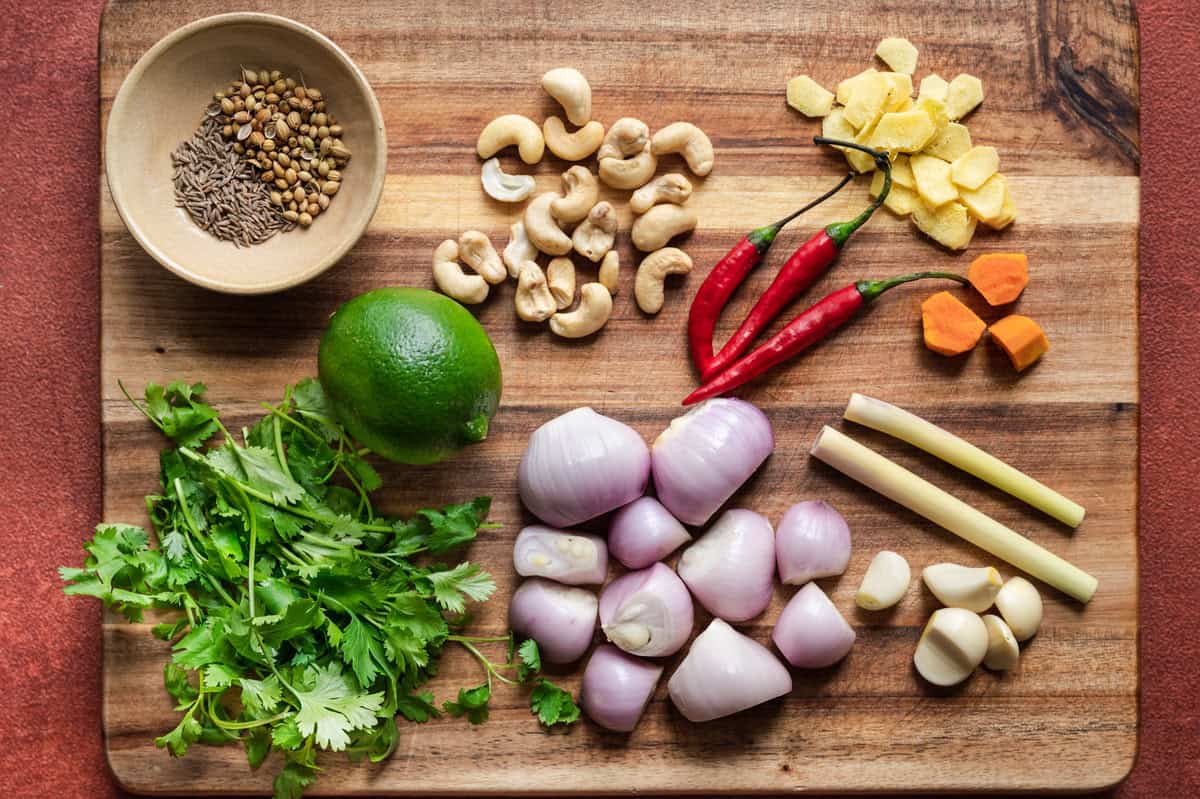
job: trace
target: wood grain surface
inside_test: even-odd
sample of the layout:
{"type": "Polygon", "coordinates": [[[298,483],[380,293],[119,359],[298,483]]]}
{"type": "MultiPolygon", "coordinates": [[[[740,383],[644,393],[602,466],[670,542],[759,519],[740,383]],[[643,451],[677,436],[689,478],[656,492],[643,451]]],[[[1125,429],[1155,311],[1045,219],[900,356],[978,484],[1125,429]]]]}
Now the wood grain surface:
{"type": "MultiPolygon", "coordinates": [[[[687,305],[707,270],[746,230],[777,218],[836,180],[843,162],[808,143],[818,126],[785,108],[783,83],[803,71],[827,86],[867,67],[880,37],[906,34],[922,52],[916,76],[969,72],[983,79],[987,99],[968,121],[975,141],[997,146],[1021,216],[1002,234],[981,231],[965,256],[942,251],[885,212],[860,233],[810,298],[853,280],[925,268],[965,269],[971,257],[988,249],[1028,252],[1033,280],[1018,309],[1042,323],[1054,345],[1044,362],[1018,377],[991,344],[955,361],[931,354],[920,345],[918,304],[933,288],[908,286],[889,295],[864,320],[741,394],[767,411],[777,431],[777,452],[733,501],[777,520],[798,499],[824,496],[846,514],[856,546],[846,575],[820,582],[858,631],[858,644],[838,667],[797,675],[788,698],[708,725],[691,725],[669,705],[663,683],[636,732],[617,736],[585,722],[560,735],[540,732],[521,692],[499,691],[489,723],[473,728],[453,719],[403,727],[398,753],[386,763],[350,765],[331,755],[316,792],[343,794],[482,794],[1080,790],[1113,784],[1130,770],[1137,745],[1137,379],[1138,62],[1136,20],[1129,3],[983,2],[946,7],[922,3],[683,2],[611,4],[326,2],[246,3],[236,8],[283,12],[332,36],[364,70],[383,105],[389,137],[389,175],[382,203],[368,233],[339,266],[305,287],[261,298],[221,296],[184,283],[156,265],[124,230],[107,195],[102,197],[102,385],[106,520],[145,523],[142,495],[155,489],[159,438],[116,387],[173,378],[205,381],[213,401],[238,425],[290,383],[315,372],[316,343],[328,314],[351,295],[382,285],[430,285],[429,256],[437,241],[477,227],[502,247],[516,212],[481,194],[473,142],[490,117],[513,111],[540,120],[556,108],[538,87],[544,70],[569,63],[591,79],[596,119],[638,116],[654,128],[682,118],[704,127],[717,147],[716,168],[691,199],[701,225],[682,245],[698,265],[653,319],[632,303],[633,250],[621,235],[622,283],[611,322],[592,339],[570,343],[515,320],[509,283],[477,310],[504,363],[505,394],[488,441],[437,467],[384,467],[383,505],[393,512],[490,493],[501,529],[480,537],[469,556],[493,569],[502,588],[475,622],[480,633],[504,631],[513,537],[529,518],[516,497],[515,470],[529,432],[554,415],[584,403],[627,422],[651,440],[679,412],[678,401],[695,385],[682,334],[687,305]],[[836,425],[1096,575],[1101,587],[1086,608],[1047,588],[1045,623],[1011,674],[979,673],[955,690],[932,689],[913,673],[911,651],[934,602],[916,580],[895,612],[873,615],[854,609],[853,594],[871,556],[884,547],[904,553],[916,571],[932,562],[994,563],[989,557],[808,458],[808,444],[826,423],[836,425]],[[998,454],[1088,507],[1088,518],[1073,532],[910,447],[838,420],[854,390],[900,403],[998,454]]],[[[131,791],[163,794],[268,792],[277,761],[251,773],[239,748],[199,748],[174,761],[151,742],[175,723],[160,677],[166,649],[142,627],[109,615],[105,624],[105,727],[109,759],[117,779],[131,791]]],[[[153,41],[190,19],[235,8],[217,0],[116,2],[105,13],[100,38],[102,120],[123,77],[153,41]]],[[[817,226],[851,215],[867,198],[858,186],[792,225],[725,314],[718,339],[736,326],[785,256],[817,226]]],[[[437,687],[440,698],[481,678],[464,652],[448,651],[437,687]]],[[[791,590],[778,589],[770,609],[742,629],[764,643],[791,590]]],[[[549,157],[534,168],[540,187],[554,189],[565,164],[549,157]]],[[[625,194],[611,193],[628,231],[625,194]]],[[[579,674],[567,670],[555,677],[576,688],[579,674]]],[[[659,172],[682,166],[668,157],[659,172]]]]}

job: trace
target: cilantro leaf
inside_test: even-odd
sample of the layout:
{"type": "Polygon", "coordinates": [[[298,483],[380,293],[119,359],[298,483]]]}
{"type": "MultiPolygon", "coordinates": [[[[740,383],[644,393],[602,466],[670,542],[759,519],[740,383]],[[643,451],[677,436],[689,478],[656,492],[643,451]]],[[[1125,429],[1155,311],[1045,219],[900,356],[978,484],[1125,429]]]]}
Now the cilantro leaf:
{"type": "Polygon", "coordinates": [[[370,686],[379,672],[379,664],[386,662],[383,649],[375,633],[356,616],[342,633],[341,647],[343,659],[353,670],[361,686],[366,687],[370,686]]]}
{"type": "Polygon", "coordinates": [[[314,735],[317,746],[334,751],[343,751],[350,742],[349,732],[373,726],[376,718],[375,714],[383,705],[383,693],[358,694],[343,674],[339,665],[330,662],[326,667],[315,667],[315,681],[312,689],[297,692],[301,707],[295,718],[301,735],[314,735]]]}
{"type": "Polygon", "coordinates": [[[433,703],[434,695],[430,692],[424,692],[419,694],[403,695],[397,698],[397,711],[409,721],[422,724],[432,718],[440,718],[440,712],[433,703]]]}
{"type": "Polygon", "coordinates": [[[163,433],[180,447],[195,447],[201,445],[218,431],[217,412],[201,399],[206,389],[202,383],[190,384],[175,380],[166,387],[151,382],[145,389],[145,406],[134,402],[122,384],[121,389],[135,406],[139,408],[163,433]]]}
{"type": "Polygon", "coordinates": [[[305,789],[315,781],[317,771],[315,767],[300,763],[289,761],[273,782],[273,799],[300,799],[305,789]]]}
{"type": "Polygon", "coordinates": [[[547,727],[572,724],[580,718],[580,710],[570,693],[560,688],[545,678],[540,678],[530,695],[530,704],[532,713],[537,716],[540,723],[547,727]]]}
{"type": "Polygon", "coordinates": [[[188,711],[176,727],[168,733],[155,739],[155,745],[159,748],[166,748],[173,757],[182,757],[187,751],[191,744],[196,742],[200,737],[203,730],[202,725],[195,718],[192,711],[188,711]]]}
{"type": "Polygon", "coordinates": [[[294,750],[303,746],[304,738],[299,729],[295,714],[273,725],[271,735],[273,745],[284,750],[294,750]]]}
{"type": "Polygon", "coordinates": [[[465,598],[481,602],[487,600],[495,590],[496,586],[490,574],[483,570],[477,565],[466,561],[447,571],[431,572],[426,576],[432,585],[434,597],[441,607],[453,613],[463,613],[466,609],[465,598]]]}
{"type": "Polygon", "coordinates": [[[260,727],[252,730],[242,739],[248,762],[252,769],[258,769],[271,751],[271,737],[265,728],[260,727]]]}
{"type": "Polygon", "coordinates": [[[517,671],[518,680],[523,683],[528,681],[540,673],[541,669],[540,653],[536,641],[532,639],[527,639],[518,647],[517,652],[519,660],[517,671]]]}
{"type": "Polygon", "coordinates": [[[262,716],[274,712],[281,700],[281,687],[277,678],[273,674],[262,681],[245,677],[238,680],[241,691],[241,700],[243,704],[253,715],[262,716]]]}
{"type": "Polygon", "coordinates": [[[437,553],[458,547],[474,540],[479,527],[486,518],[490,508],[490,498],[480,497],[470,502],[449,506],[439,511],[427,509],[418,511],[418,517],[426,521],[430,527],[425,547],[431,552],[437,553]]]}
{"type": "Polygon", "coordinates": [[[489,703],[491,696],[490,684],[486,683],[470,689],[459,689],[457,701],[447,701],[443,703],[443,710],[452,717],[460,717],[465,715],[471,724],[477,725],[487,721],[489,714],[489,703]]]}

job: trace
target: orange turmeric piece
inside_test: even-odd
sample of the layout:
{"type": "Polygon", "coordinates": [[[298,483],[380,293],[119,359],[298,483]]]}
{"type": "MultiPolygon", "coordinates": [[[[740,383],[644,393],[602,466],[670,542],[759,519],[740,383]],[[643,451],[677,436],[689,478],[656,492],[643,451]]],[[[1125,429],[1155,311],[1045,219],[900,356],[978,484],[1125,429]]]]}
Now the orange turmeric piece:
{"type": "Polygon", "coordinates": [[[1017,371],[1022,371],[1039,359],[1050,347],[1049,341],[1038,324],[1028,317],[1014,314],[1006,317],[992,324],[989,329],[992,338],[1006,352],[1017,371]]]}
{"type": "Polygon", "coordinates": [[[946,290],[931,296],[922,303],[922,319],[925,345],[931,350],[943,355],[954,356],[967,352],[976,346],[986,329],[985,323],[963,303],[946,290]]]}
{"type": "Polygon", "coordinates": [[[1029,282],[1028,263],[1026,255],[1019,253],[987,253],[976,258],[969,267],[968,274],[969,281],[991,306],[998,306],[1013,302],[1017,299],[1029,282]]]}

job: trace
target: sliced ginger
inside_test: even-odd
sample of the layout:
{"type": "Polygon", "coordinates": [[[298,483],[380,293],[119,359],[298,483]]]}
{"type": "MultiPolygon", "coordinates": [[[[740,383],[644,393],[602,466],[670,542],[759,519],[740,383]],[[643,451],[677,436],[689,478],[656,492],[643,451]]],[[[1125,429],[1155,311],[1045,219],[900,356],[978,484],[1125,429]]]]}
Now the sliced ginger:
{"type": "MultiPolygon", "coordinates": [[[[934,73],[920,79],[918,96],[913,99],[913,76],[919,51],[906,39],[895,37],[882,40],[875,53],[888,66],[888,72],[871,67],[838,83],[832,94],[803,74],[788,82],[788,103],[802,113],[822,117],[822,135],[861,144],[889,153],[893,160],[893,190],[884,204],[897,215],[912,215],[914,224],[927,235],[947,247],[960,250],[968,246],[979,221],[998,231],[1015,221],[1017,211],[1006,180],[999,170],[999,155],[995,148],[974,145],[967,126],[959,122],[984,101],[983,83],[975,76],[961,73],[949,82],[934,73]]],[[[842,149],[847,162],[859,173],[875,172],[875,160],[864,152],[842,149]]],[[[882,175],[876,175],[870,187],[876,197],[882,189],[882,175]]]]}
{"type": "Polygon", "coordinates": [[[986,329],[985,323],[964,304],[948,291],[943,291],[931,296],[922,303],[922,321],[925,346],[933,351],[948,356],[956,356],[968,352],[976,346],[986,329]]]}
{"type": "Polygon", "coordinates": [[[1006,317],[992,324],[988,329],[992,339],[1004,350],[1017,371],[1023,371],[1042,357],[1050,346],[1048,339],[1038,324],[1028,317],[1014,314],[1006,317]]]}

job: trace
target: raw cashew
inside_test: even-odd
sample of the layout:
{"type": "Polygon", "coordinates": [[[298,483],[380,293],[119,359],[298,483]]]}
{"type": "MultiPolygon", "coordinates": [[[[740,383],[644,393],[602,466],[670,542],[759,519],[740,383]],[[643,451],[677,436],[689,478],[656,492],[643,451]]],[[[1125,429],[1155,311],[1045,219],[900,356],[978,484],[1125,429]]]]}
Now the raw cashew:
{"type": "Polygon", "coordinates": [[[603,285],[614,295],[618,292],[619,286],[619,255],[616,249],[611,249],[604,257],[598,272],[598,281],[603,285]]]}
{"type": "Polygon", "coordinates": [[[555,313],[550,319],[549,326],[554,333],[564,338],[580,338],[590,335],[604,326],[611,314],[613,306],[611,293],[600,283],[587,283],[582,286],[579,306],[574,311],[555,313]]]}
{"type": "Polygon", "coordinates": [[[641,153],[649,143],[650,137],[648,125],[640,120],[633,118],[626,117],[619,119],[610,127],[597,155],[598,158],[627,158],[641,153]]]}
{"type": "Polygon", "coordinates": [[[549,95],[561,104],[569,120],[575,125],[582,126],[590,120],[592,101],[590,86],[586,79],[578,70],[571,68],[557,68],[544,73],[542,80],[542,85],[549,95]]]}
{"type": "Polygon", "coordinates": [[[552,202],[561,195],[553,192],[547,192],[537,196],[525,209],[523,220],[526,235],[537,249],[549,255],[564,255],[572,249],[572,239],[560,229],[550,210],[552,202]]]}
{"type": "Polygon", "coordinates": [[[662,248],[674,237],[695,228],[698,220],[694,212],[682,206],[669,204],[654,206],[633,223],[631,235],[634,244],[640,251],[649,252],[662,248]]]}
{"type": "Polygon", "coordinates": [[[652,178],[657,166],[657,161],[648,144],[637,156],[624,159],[612,157],[603,157],[599,159],[599,177],[606,185],[618,189],[636,189],[642,186],[652,178]]]}
{"type": "Polygon", "coordinates": [[[529,240],[526,234],[523,222],[519,220],[510,226],[510,239],[502,253],[502,259],[507,267],[509,275],[514,278],[518,277],[521,263],[525,261],[535,261],[539,251],[529,240]]]}
{"type": "Polygon", "coordinates": [[[516,145],[522,160],[528,164],[537,163],[543,157],[545,143],[541,129],[536,123],[524,116],[513,114],[500,116],[488,123],[480,134],[477,143],[477,152],[481,158],[490,158],[505,147],[516,145]]]}
{"type": "Polygon", "coordinates": [[[486,235],[478,231],[465,231],[460,237],[458,242],[460,259],[491,284],[496,284],[504,282],[508,276],[507,271],[498,254],[486,235]]]}
{"type": "Polygon", "coordinates": [[[634,192],[630,200],[630,209],[637,214],[643,214],[655,205],[668,203],[677,204],[683,204],[690,196],[692,192],[692,185],[683,175],[676,173],[669,173],[660,176],[634,192]]]}
{"type": "Polygon", "coordinates": [[[592,120],[572,133],[568,132],[562,120],[556,116],[551,116],[544,121],[543,130],[546,145],[555,156],[568,161],[579,161],[588,157],[600,147],[605,134],[604,126],[600,122],[592,120]]]}
{"type": "Polygon", "coordinates": [[[711,172],[714,162],[714,151],[710,140],[706,134],[692,123],[682,122],[675,122],[656,132],[652,140],[652,151],[656,156],[671,153],[681,153],[693,174],[704,176],[711,172]]]}
{"type": "Polygon", "coordinates": [[[502,202],[519,202],[528,197],[535,190],[535,179],[529,175],[511,175],[504,172],[498,159],[493,157],[484,162],[481,172],[481,182],[486,193],[493,198],[502,202]]]}
{"type": "Polygon", "coordinates": [[[573,303],[576,285],[575,268],[573,263],[569,257],[557,257],[550,261],[546,270],[546,275],[549,289],[555,300],[558,310],[565,309],[573,303]]]}
{"type": "Polygon", "coordinates": [[[658,250],[646,256],[638,267],[635,280],[635,298],[640,309],[647,314],[657,314],[664,305],[664,282],[667,276],[673,274],[688,274],[692,269],[693,263],[689,256],[678,248],[668,247],[658,250]]]}
{"type": "Polygon", "coordinates": [[[546,277],[541,268],[534,261],[526,261],[520,264],[517,289],[515,295],[515,306],[518,317],[525,321],[542,322],[554,315],[558,307],[547,283],[546,277]]]}
{"type": "Polygon", "coordinates": [[[575,230],[572,237],[574,249],[580,254],[594,262],[600,261],[613,247],[617,230],[618,222],[615,211],[610,203],[602,201],[593,206],[585,219],[575,230]]]}
{"type": "Polygon", "coordinates": [[[433,276],[436,284],[442,292],[464,304],[477,304],[483,302],[489,294],[489,284],[479,275],[469,275],[464,272],[457,260],[459,253],[459,245],[453,240],[444,240],[435,250],[433,257],[433,276]]]}
{"type": "Polygon", "coordinates": [[[570,224],[583,220],[598,200],[599,185],[595,177],[586,166],[573,166],[561,175],[565,192],[564,196],[555,198],[549,206],[553,217],[561,223],[570,224]]]}

